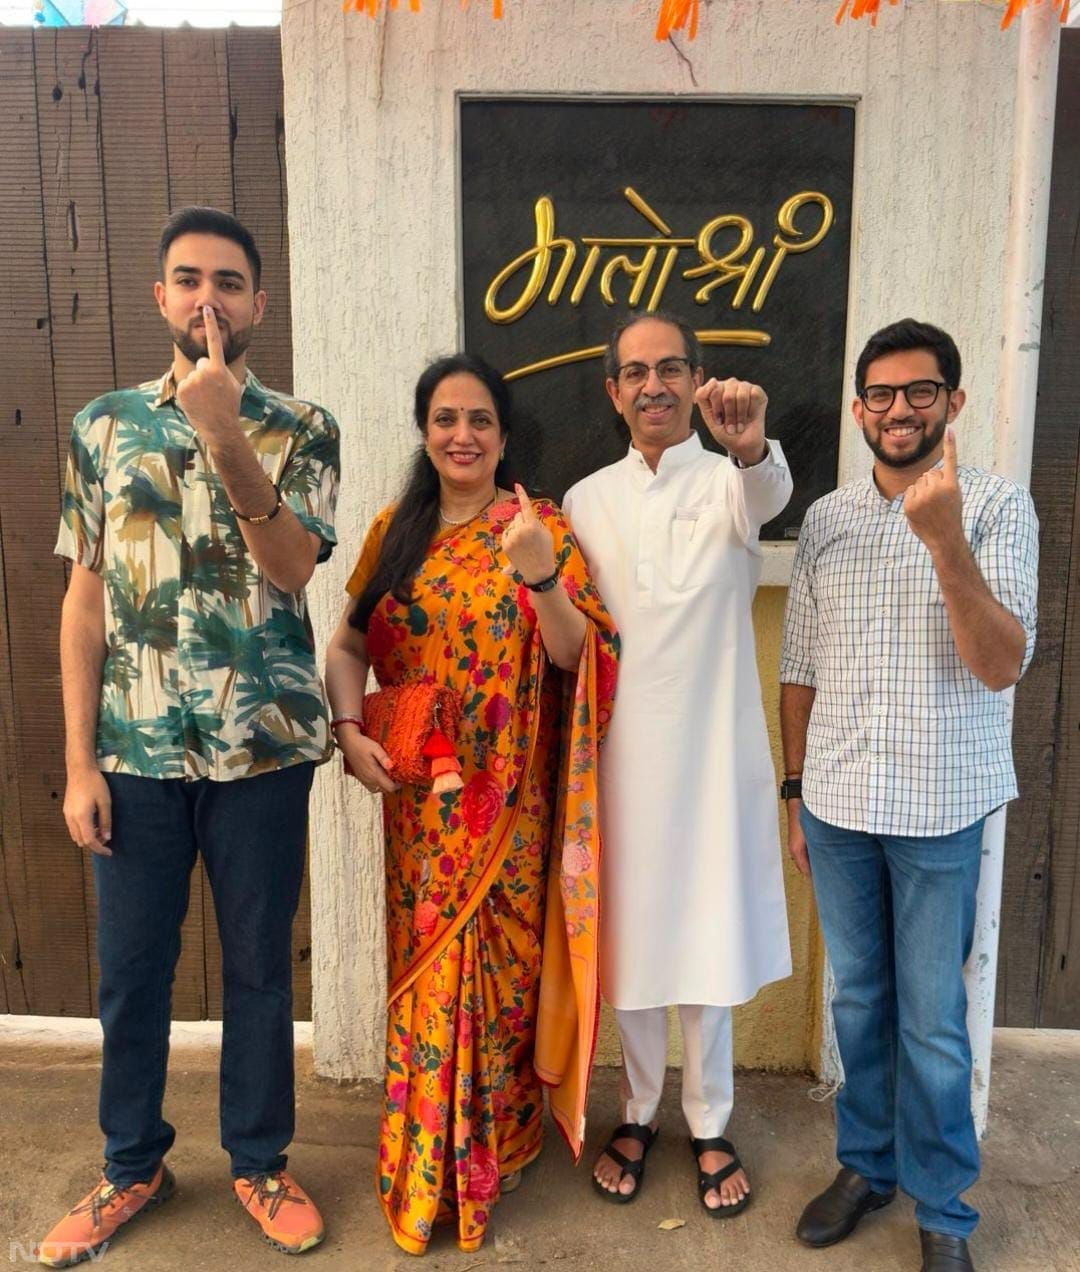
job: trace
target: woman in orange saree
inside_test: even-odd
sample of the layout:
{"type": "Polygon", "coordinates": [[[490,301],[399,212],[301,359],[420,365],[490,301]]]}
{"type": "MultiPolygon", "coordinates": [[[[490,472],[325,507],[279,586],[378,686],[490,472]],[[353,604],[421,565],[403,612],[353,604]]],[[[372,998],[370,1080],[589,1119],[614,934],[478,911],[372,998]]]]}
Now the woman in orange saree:
{"type": "Polygon", "coordinates": [[[576,1159],[580,1154],[598,1011],[597,952],[599,839],[595,760],[614,691],[618,640],[563,516],[552,504],[501,489],[496,473],[509,422],[509,397],[503,381],[479,360],[456,354],[429,367],[417,387],[415,416],[426,441],[401,500],[375,517],[348,585],[350,600],[328,652],[327,677],[339,744],[357,777],[384,797],[389,982],[385,1094],[376,1171],[377,1194],[398,1246],[423,1254],[436,1222],[454,1222],[461,1250],[480,1247],[503,1181],[534,1159],[541,1149],[544,1083],[552,1115],[576,1159]],[[417,678],[452,687],[462,695],[463,717],[455,748],[462,767],[463,789],[435,795],[428,787],[396,783],[384,752],[362,733],[363,688],[369,666],[381,688],[417,678]]]}

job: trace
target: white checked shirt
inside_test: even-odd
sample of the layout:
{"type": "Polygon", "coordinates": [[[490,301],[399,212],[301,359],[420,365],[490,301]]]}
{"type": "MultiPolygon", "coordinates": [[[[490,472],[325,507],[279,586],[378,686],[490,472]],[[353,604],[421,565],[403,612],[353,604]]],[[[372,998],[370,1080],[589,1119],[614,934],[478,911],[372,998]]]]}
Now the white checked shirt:
{"type": "MultiPolygon", "coordinates": [[[[803,802],[816,817],[840,827],[872,833],[914,836],[943,835],[965,827],[1018,794],[1010,746],[1011,699],[986,688],[961,662],[953,641],[942,595],[928,551],[907,524],[901,496],[888,503],[869,476],[826,495],[810,507],[800,534],[786,610],[779,680],[816,687],[803,772],[803,802]]],[[[1002,477],[963,465],[959,469],[965,533],[982,574],[994,597],[1022,623],[1026,638],[1022,670],[1028,666],[1034,649],[1038,574],[1038,524],[1029,492],[1002,477]]]]}

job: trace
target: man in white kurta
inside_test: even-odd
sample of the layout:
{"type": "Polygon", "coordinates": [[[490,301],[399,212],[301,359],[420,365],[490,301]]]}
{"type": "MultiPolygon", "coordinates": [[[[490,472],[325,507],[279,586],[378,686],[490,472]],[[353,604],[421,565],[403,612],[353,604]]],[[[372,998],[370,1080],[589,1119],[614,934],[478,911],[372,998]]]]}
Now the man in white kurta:
{"type": "Polygon", "coordinates": [[[624,1058],[624,1118],[593,1170],[598,1187],[614,1202],[635,1198],[654,1133],[666,1062],[668,1005],[678,1005],[684,1041],[683,1107],[699,1162],[699,1197],[717,1218],[738,1212],[749,1202],[749,1183],[724,1132],[733,1104],[731,1009],[791,970],[773,765],[760,696],[750,607],[760,573],[759,527],[784,509],[793,485],[780,445],[764,435],[766,396],[758,386],[735,380],[704,382],[700,348],[691,328],[675,318],[641,314],[619,324],[605,360],[607,392],[631,431],[627,456],[573,486],[563,501],[590,569],[621,634],[622,650],[616,702],[600,766],[601,810],[605,849],[602,864],[601,986],[616,1012],[624,1058]],[[729,457],[706,451],[691,426],[694,403],[729,457]]]}

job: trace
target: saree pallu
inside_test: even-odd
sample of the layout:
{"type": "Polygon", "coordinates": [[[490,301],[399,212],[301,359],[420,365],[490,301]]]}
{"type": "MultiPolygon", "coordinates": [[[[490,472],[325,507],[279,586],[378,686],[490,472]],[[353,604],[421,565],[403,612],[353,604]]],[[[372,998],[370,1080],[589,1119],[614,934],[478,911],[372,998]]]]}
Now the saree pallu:
{"type": "MultiPolygon", "coordinates": [[[[376,1168],[377,1194],[398,1246],[422,1254],[436,1222],[454,1222],[461,1250],[479,1248],[503,1178],[531,1161],[541,1151],[544,1083],[554,1120],[578,1159],[598,1015],[598,899],[597,752],[614,693],[618,640],[563,516],[548,502],[534,505],[553,537],[562,585],[588,621],[577,673],[562,673],[546,659],[528,589],[505,573],[500,534],[518,509],[507,501],[437,537],[414,583],[412,605],[384,596],[369,619],[366,652],[380,686],[424,678],[460,691],[465,709],[456,748],[462,764],[463,790],[436,796],[424,788],[405,786],[384,800],[389,982],[385,1098],[376,1168]]],[[[355,597],[371,575],[392,510],[387,509],[373,522],[347,590],[355,597]]]]}

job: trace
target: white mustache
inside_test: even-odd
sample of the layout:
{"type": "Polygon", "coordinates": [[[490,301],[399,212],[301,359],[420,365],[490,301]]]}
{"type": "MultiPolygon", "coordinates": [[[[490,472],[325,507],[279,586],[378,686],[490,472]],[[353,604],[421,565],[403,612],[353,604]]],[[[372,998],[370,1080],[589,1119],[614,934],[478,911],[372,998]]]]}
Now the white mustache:
{"type": "Polygon", "coordinates": [[[672,406],[676,404],[676,399],[671,394],[664,394],[652,396],[643,395],[638,396],[635,405],[641,408],[649,406],[660,407],[672,406]]]}

